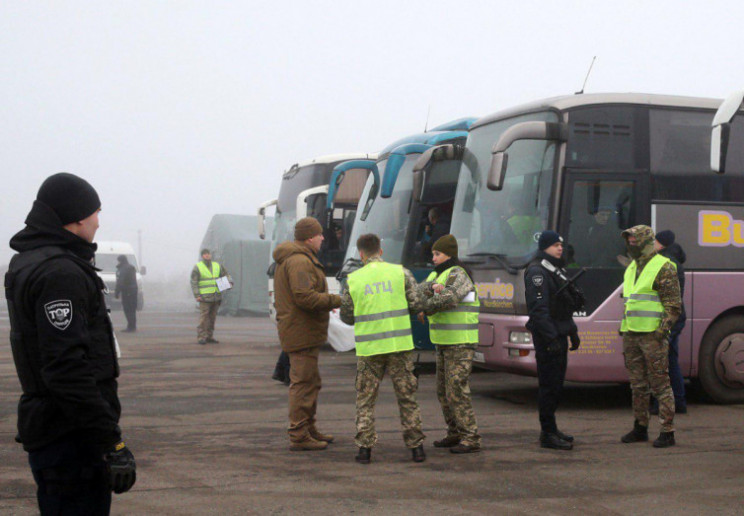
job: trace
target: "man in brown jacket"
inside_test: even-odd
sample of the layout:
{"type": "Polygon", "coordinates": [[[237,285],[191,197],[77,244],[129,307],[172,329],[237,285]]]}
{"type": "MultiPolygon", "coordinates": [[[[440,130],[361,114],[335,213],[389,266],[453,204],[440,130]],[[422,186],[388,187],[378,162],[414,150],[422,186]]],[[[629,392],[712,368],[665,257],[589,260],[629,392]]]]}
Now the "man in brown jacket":
{"type": "Polygon", "coordinates": [[[316,255],[324,239],[320,223],[312,217],[305,217],[295,224],[295,241],[282,243],[274,249],[273,257],[277,265],[274,278],[275,298],[279,339],[283,350],[288,353],[290,360],[289,423],[290,451],[325,449],[334,438],[318,431],[315,425],[318,393],[321,387],[321,381],[318,365],[320,347],[326,342],[329,320],[329,311],[342,305],[340,296],[328,293],[324,269],[316,255]]]}

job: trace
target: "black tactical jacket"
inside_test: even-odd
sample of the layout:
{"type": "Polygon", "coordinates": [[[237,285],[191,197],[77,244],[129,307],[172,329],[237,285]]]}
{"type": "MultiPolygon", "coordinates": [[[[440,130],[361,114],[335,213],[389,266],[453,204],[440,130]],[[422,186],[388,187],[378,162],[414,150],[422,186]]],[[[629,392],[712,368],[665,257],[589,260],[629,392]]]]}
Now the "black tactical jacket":
{"type": "Polygon", "coordinates": [[[64,229],[55,213],[37,200],[26,220],[27,227],[11,239],[10,247],[19,252],[12,259],[4,281],[11,323],[11,347],[23,393],[18,406],[18,439],[27,451],[37,449],[71,433],[85,437],[102,448],[108,448],[121,439],[118,423],[121,411],[117,393],[117,379],[119,372],[112,327],[103,297],[103,284],[91,264],[96,247],[64,229]]]}
{"type": "Polygon", "coordinates": [[[529,319],[526,327],[533,335],[535,339],[548,344],[560,337],[571,335],[577,331],[572,315],[575,310],[579,309],[579,301],[574,299],[569,289],[565,289],[561,294],[557,295],[558,290],[566,281],[559,276],[567,277],[566,272],[561,266],[561,262],[539,250],[534,260],[528,265],[525,277],[525,293],[529,319]]]}

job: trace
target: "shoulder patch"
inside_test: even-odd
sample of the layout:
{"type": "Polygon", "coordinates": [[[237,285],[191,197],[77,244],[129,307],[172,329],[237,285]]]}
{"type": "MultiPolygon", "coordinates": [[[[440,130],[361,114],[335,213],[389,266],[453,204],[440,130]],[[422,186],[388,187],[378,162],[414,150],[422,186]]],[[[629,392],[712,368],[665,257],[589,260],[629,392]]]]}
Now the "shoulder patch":
{"type": "Polygon", "coordinates": [[[54,327],[60,330],[65,330],[71,323],[73,311],[71,300],[55,300],[44,305],[44,309],[48,320],[54,327]]]}
{"type": "Polygon", "coordinates": [[[541,287],[544,281],[544,277],[541,275],[536,275],[532,277],[532,279],[533,285],[537,287],[541,287]]]}

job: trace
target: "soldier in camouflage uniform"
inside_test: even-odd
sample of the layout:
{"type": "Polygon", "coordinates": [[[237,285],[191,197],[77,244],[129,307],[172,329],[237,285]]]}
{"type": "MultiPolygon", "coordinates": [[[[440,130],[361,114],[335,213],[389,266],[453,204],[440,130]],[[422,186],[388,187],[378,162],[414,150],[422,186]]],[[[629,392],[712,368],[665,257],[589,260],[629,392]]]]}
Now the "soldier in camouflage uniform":
{"type": "Polygon", "coordinates": [[[675,403],[668,373],[668,337],[671,329],[681,312],[681,299],[679,282],[674,264],[669,259],[657,254],[654,245],[654,232],[649,226],[639,225],[622,232],[629,254],[633,260],[626,271],[623,294],[626,299],[625,313],[621,329],[626,367],[628,371],[632,390],[633,408],[635,420],[633,430],[621,438],[623,443],[648,441],[649,405],[649,396],[651,392],[659,403],[659,416],[661,424],[661,433],[653,443],[654,447],[667,447],[675,444],[673,423],[675,403]]]}
{"type": "Polygon", "coordinates": [[[469,383],[473,359],[478,340],[478,321],[479,303],[473,282],[458,260],[457,241],[453,235],[445,235],[436,241],[432,249],[435,269],[421,288],[426,296],[423,312],[430,318],[430,335],[432,342],[436,344],[437,392],[447,427],[447,435],[442,439],[434,442],[434,447],[449,448],[452,453],[472,453],[480,450],[481,441],[472,404],[469,383]]]}
{"type": "Polygon", "coordinates": [[[414,374],[413,345],[410,316],[422,309],[421,297],[413,275],[400,265],[388,264],[383,261],[379,237],[373,234],[365,234],[356,243],[365,266],[349,275],[347,288],[342,295],[340,314],[341,320],[355,327],[356,350],[358,357],[356,383],[356,422],[357,432],[354,443],[360,448],[355,460],[363,464],[370,463],[372,447],[378,442],[375,429],[374,410],[381,381],[387,371],[390,375],[398,403],[405,445],[412,453],[412,458],[416,463],[426,460],[422,442],[424,438],[419,407],[415,395],[419,382],[414,374]]]}

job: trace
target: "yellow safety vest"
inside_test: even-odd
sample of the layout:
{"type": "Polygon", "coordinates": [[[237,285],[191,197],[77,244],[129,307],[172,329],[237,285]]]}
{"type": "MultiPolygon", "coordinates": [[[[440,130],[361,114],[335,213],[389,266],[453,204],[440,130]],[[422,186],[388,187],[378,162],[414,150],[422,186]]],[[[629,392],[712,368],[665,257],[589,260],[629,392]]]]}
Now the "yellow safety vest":
{"type": "Polygon", "coordinates": [[[216,284],[216,280],[220,275],[220,264],[212,260],[212,271],[208,269],[203,261],[199,261],[197,265],[200,273],[199,288],[199,295],[213,294],[219,292],[216,284]]]}
{"type": "Polygon", "coordinates": [[[625,303],[624,317],[621,324],[621,332],[630,331],[642,333],[650,333],[659,328],[664,309],[657,292],[653,288],[653,284],[662,267],[670,261],[676,270],[676,265],[667,258],[657,254],[646,264],[636,280],[637,263],[634,259],[624,273],[623,295],[625,303]]]}
{"type": "MultiPolygon", "coordinates": [[[[478,320],[480,303],[476,292],[474,302],[460,302],[455,309],[439,312],[429,317],[430,323],[429,328],[431,342],[438,345],[469,344],[475,344],[479,343],[478,332],[478,320]]],[[[451,267],[438,276],[434,270],[426,280],[433,281],[440,284],[445,285],[449,275],[455,267],[451,267]]]]}
{"type": "Polygon", "coordinates": [[[408,303],[405,294],[405,276],[402,266],[374,260],[348,276],[348,287],[354,306],[356,354],[360,356],[370,356],[410,350],[414,348],[411,332],[411,326],[408,303]]]}

